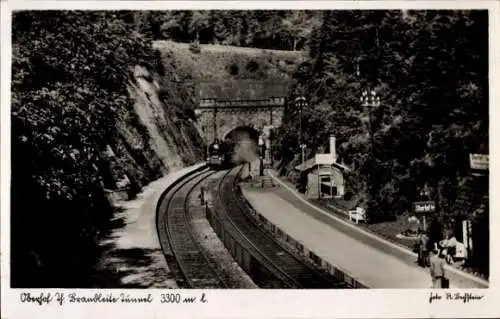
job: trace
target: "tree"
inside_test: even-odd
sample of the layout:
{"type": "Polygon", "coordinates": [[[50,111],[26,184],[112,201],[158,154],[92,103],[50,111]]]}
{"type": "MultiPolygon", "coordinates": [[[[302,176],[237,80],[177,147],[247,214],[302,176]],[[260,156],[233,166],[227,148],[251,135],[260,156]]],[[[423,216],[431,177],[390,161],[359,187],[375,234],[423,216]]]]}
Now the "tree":
{"type": "Polygon", "coordinates": [[[190,19],[189,27],[189,31],[192,35],[193,33],[197,36],[195,38],[198,43],[200,39],[200,32],[205,29],[208,28],[209,24],[209,12],[205,11],[194,11],[190,19]]]}
{"type": "Polygon", "coordinates": [[[98,253],[95,241],[106,233],[113,212],[102,188],[113,183],[112,173],[102,154],[108,143],[118,138],[114,121],[133,106],[128,96],[126,84],[130,77],[130,67],[137,64],[152,67],[154,57],[150,50],[150,43],[136,32],[136,16],[130,11],[111,12],[89,11],[19,11],[13,15],[12,90],[12,180],[11,205],[12,285],[16,287],[80,287],[88,285],[88,272],[98,253]]]}
{"type": "MultiPolygon", "coordinates": [[[[388,212],[405,210],[398,199],[405,197],[409,203],[416,198],[421,187],[429,185],[433,197],[444,210],[438,214],[453,214],[453,205],[468,172],[468,152],[487,152],[488,111],[487,90],[487,19],[483,11],[426,11],[404,12],[395,10],[387,11],[324,11],[321,26],[313,28],[309,41],[310,56],[308,69],[298,70],[295,77],[300,85],[305,88],[311,107],[307,120],[315,127],[306,126],[305,135],[311,136],[311,143],[317,141],[329,130],[335,130],[341,157],[349,162],[358,171],[349,177],[353,192],[369,192],[385,219],[388,212]],[[379,108],[370,110],[361,108],[359,98],[361,91],[368,86],[377,90],[383,102],[379,108]],[[373,145],[374,149],[373,159],[365,155],[373,145]],[[315,118],[326,120],[323,124],[316,123],[315,118]]],[[[283,123],[293,128],[297,126],[297,120],[283,123]]]]}

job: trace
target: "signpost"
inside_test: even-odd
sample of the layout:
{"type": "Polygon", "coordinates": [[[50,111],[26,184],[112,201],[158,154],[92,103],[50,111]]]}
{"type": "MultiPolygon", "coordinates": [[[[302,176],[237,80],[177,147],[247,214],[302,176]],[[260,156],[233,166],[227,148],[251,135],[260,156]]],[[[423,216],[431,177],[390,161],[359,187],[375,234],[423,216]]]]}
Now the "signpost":
{"type": "MultiPolygon", "coordinates": [[[[489,167],[489,154],[482,154],[470,153],[469,156],[470,162],[471,174],[477,177],[478,183],[488,182],[481,179],[487,178],[489,167]]],[[[469,259],[473,253],[472,225],[471,220],[464,220],[462,225],[463,235],[463,241],[467,251],[469,259]]]]}
{"type": "Polygon", "coordinates": [[[467,257],[469,258],[472,252],[472,225],[470,220],[463,220],[462,222],[463,238],[463,242],[465,247],[467,251],[467,257]]]}
{"type": "Polygon", "coordinates": [[[413,205],[413,211],[417,214],[421,214],[423,217],[423,227],[425,231],[426,229],[426,215],[429,213],[435,212],[436,208],[436,205],[434,201],[423,201],[419,202],[414,202],[413,205]]]}

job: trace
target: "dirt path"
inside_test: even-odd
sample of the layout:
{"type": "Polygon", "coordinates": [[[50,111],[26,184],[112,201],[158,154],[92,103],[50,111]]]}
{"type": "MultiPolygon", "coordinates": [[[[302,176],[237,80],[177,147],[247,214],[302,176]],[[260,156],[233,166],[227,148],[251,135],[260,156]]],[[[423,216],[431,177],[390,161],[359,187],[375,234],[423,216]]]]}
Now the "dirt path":
{"type": "Polygon", "coordinates": [[[177,288],[176,282],[170,272],[158,239],[156,227],[156,206],[163,191],[177,179],[188,172],[200,167],[200,164],[181,169],[151,183],[144,187],[142,192],[135,199],[116,203],[120,212],[116,213],[114,222],[116,226],[108,238],[100,243],[102,254],[93,280],[95,288],[177,288]]]}

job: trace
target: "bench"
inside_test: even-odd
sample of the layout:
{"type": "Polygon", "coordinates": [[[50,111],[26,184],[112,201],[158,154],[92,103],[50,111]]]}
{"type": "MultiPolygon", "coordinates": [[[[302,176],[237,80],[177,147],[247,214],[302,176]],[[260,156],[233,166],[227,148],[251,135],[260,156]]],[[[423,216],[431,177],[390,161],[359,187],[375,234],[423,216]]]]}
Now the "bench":
{"type": "Polygon", "coordinates": [[[365,209],[361,208],[362,207],[357,207],[356,210],[352,210],[348,211],[348,215],[349,221],[350,221],[354,220],[358,225],[359,221],[363,221],[366,222],[366,214],[365,209]]]}

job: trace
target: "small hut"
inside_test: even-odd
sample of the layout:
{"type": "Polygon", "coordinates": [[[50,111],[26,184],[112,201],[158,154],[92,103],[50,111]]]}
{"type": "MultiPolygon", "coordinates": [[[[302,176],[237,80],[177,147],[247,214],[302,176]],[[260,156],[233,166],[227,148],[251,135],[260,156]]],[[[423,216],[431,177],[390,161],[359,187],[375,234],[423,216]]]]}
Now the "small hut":
{"type": "Polygon", "coordinates": [[[349,168],[342,164],[335,162],[337,161],[337,157],[335,149],[335,136],[330,136],[330,153],[321,154],[317,154],[312,158],[294,168],[302,174],[307,174],[307,178],[306,195],[310,198],[320,198],[343,197],[345,192],[345,187],[344,176],[345,172],[350,170],[349,168]]]}

